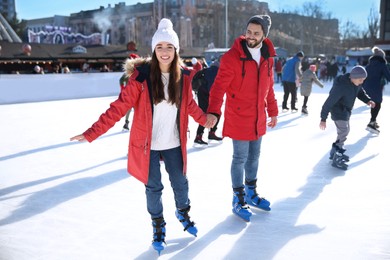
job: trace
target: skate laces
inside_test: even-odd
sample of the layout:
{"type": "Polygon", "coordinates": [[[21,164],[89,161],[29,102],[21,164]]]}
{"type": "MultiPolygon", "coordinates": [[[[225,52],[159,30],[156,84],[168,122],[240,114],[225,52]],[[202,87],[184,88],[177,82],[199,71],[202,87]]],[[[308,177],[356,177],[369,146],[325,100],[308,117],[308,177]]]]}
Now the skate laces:
{"type": "Polygon", "coordinates": [[[156,242],[164,242],[165,244],[165,224],[166,224],[164,220],[158,219],[154,221],[153,222],[154,232],[153,237],[153,241],[156,242]]]}
{"type": "Polygon", "coordinates": [[[188,213],[190,209],[190,207],[186,208],[188,209],[180,210],[178,210],[179,216],[180,216],[179,221],[182,223],[184,227],[184,231],[187,231],[187,229],[194,226],[195,224],[194,222],[190,220],[190,217],[188,213]]]}
{"type": "Polygon", "coordinates": [[[236,196],[238,200],[235,204],[239,206],[240,208],[244,209],[248,209],[249,207],[246,202],[245,199],[245,194],[241,192],[235,192],[235,196],[236,196]]]}

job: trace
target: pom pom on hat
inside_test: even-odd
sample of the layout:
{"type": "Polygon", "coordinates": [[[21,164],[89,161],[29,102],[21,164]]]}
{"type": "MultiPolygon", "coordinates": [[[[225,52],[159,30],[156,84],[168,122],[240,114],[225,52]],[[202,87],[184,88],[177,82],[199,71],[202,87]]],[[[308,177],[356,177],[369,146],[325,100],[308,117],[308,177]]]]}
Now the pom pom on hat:
{"type": "Polygon", "coordinates": [[[178,36],[174,30],[173,31],[173,26],[172,22],[168,19],[167,18],[163,18],[159,23],[158,28],[154,35],[153,34],[152,43],[152,52],[154,52],[156,45],[161,42],[167,42],[171,44],[176,48],[176,51],[178,54],[179,50],[179,40],[178,36]]]}
{"type": "Polygon", "coordinates": [[[194,65],[199,61],[194,57],[191,59],[191,63],[194,65]]]}
{"type": "Polygon", "coordinates": [[[381,49],[377,47],[373,47],[375,48],[372,48],[372,53],[373,51],[374,56],[379,56],[385,58],[386,56],[385,52],[381,49]]]}
{"type": "Polygon", "coordinates": [[[248,21],[247,23],[247,27],[249,23],[251,23],[258,24],[262,26],[263,32],[265,37],[268,37],[269,32],[271,25],[271,20],[270,16],[266,15],[254,15],[256,16],[252,16],[248,21]]]}
{"type": "Polygon", "coordinates": [[[353,67],[350,73],[350,78],[353,79],[361,78],[365,78],[367,77],[367,73],[365,69],[365,68],[359,65],[353,67]]]}

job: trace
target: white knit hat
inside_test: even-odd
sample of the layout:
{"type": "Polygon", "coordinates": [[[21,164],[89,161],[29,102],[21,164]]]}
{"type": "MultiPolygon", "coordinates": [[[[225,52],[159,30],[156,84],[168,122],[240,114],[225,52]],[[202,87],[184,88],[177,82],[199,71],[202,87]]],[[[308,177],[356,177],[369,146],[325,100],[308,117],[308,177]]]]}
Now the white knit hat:
{"type": "Polygon", "coordinates": [[[161,42],[167,42],[171,44],[176,48],[176,52],[179,53],[179,40],[178,36],[174,30],[173,31],[173,26],[172,22],[168,19],[167,18],[163,18],[159,23],[158,28],[154,35],[152,39],[152,52],[154,52],[156,45],[161,42]]]}

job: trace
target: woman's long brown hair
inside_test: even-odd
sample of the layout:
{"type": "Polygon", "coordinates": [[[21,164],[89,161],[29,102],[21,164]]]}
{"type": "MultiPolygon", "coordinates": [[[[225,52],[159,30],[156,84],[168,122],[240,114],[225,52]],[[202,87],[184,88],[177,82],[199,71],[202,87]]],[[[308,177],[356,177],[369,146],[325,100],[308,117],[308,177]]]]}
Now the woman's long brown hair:
{"type": "MultiPolygon", "coordinates": [[[[180,80],[181,74],[180,59],[179,55],[175,50],[175,55],[173,60],[170,66],[169,73],[170,74],[168,87],[169,103],[174,104],[179,108],[180,100],[180,80]]],[[[151,74],[150,79],[151,77],[152,91],[153,103],[156,104],[160,103],[161,101],[165,99],[164,92],[164,85],[162,81],[162,74],[159,66],[159,62],[154,51],[151,61],[151,74]]]]}

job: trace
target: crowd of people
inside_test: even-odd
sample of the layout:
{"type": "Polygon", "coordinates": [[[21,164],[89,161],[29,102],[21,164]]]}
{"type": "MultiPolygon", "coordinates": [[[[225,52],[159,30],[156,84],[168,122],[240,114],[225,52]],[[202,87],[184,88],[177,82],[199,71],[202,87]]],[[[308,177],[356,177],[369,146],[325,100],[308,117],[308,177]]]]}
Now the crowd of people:
{"type": "MultiPolygon", "coordinates": [[[[274,128],[277,124],[279,112],[274,90],[274,82],[282,82],[284,94],[281,106],[283,112],[297,112],[297,88],[303,97],[302,113],[308,115],[307,106],[313,83],[324,88],[323,80],[316,64],[302,65],[305,54],[300,50],[291,58],[285,61],[277,58],[273,43],[268,37],[272,19],[267,15],[255,15],[247,21],[244,34],[236,38],[231,48],[219,60],[214,60],[209,68],[202,68],[194,58],[191,70],[181,63],[179,39],[169,19],[163,18],[151,40],[152,57],[129,57],[124,64],[125,73],[120,80],[121,91],[118,97],[90,128],[69,140],[92,142],[111,128],[117,122],[126,116],[125,130],[130,128],[127,166],[128,172],[145,186],[146,207],[151,219],[153,239],[152,246],[160,254],[165,247],[166,229],[162,199],[163,186],[160,167],[163,161],[174,194],[175,214],[185,231],[196,237],[198,230],[189,215],[191,205],[188,192],[189,186],[187,175],[187,143],[188,119],[190,115],[199,125],[194,143],[202,145],[209,144],[202,139],[205,129],[209,129],[208,140],[222,142],[223,138],[231,138],[233,148],[230,171],[232,195],[232,213],[248,223],[252,216],[251,207],[267,211],[271,211],[271,202],[258,193],[257,189],[260,152],[262,140],[269,128],[274,128]],[[217,124],[224,117],[221,137],[216,136],[217,124]],[[195,92],[197,99],[193,95],[193,86],[195,77],[200,80],[195,92]],[[128,115],[133,110],[133,119],[130,127],[128,115]]],[[[344,144],[350,130],[349,120],[356,97],[371,106],[371,117],[367,127],[379,134],[377,118],[381,105],[385,80],[390,80],[385,54],[381,49],[375,48],[366,68],[358,65],[353,67],[351,71],[332,76],[333,84],[328,97],[322,106],[319,129],[326,130],[326,121],[329,113],[337,128],[337,138],[331,145],[330,158],[334,167],[346,170],[349,156],[345,154],[344,144]]]]}

